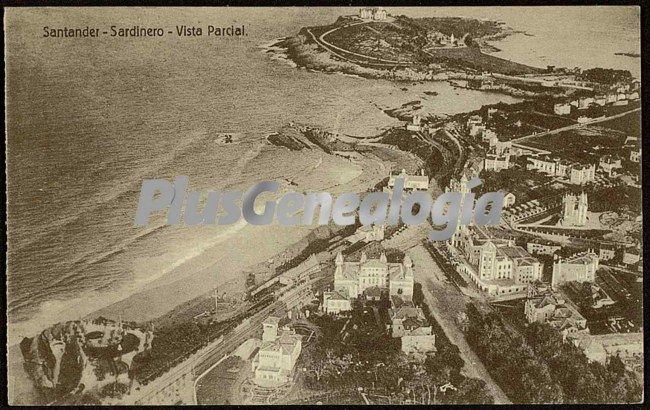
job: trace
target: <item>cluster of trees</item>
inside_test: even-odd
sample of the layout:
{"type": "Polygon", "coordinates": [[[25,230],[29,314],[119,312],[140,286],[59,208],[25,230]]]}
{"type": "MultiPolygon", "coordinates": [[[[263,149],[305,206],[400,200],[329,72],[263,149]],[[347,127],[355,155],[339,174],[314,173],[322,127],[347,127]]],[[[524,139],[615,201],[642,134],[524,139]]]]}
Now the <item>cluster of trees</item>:
{"type": "Polygon", "coordinates": [[[634,373],[626,369],[624,364],[618,356],[611,357],[606,366],[596,362],[590,362],[582,351],[572,343],[564,343],[561,336],[546,324],[535,323],[528,327],[526,334],[526,339],[533,351],[547,363],[551,375],[562,387],[565,403],[636,403],[641,401],[642,395],[642,385],[634,373]]]}
{"type": "Polygon", "coordinates": [[[207,326],[203,326],[191,321],[179,323],[156,330],[151,349],[137,354],[133,359],[129,376],[145,384],[166,372],[175,365],[235,326],[244,318],[241,316],[207,326]]]}
{"type": "MultiPolygon", "coordinates": [[[[337,319],[328,316],[312,318],[323,332],[316,344],[309,347],[303,354],[306,382],[307,387],[317,390],[343,390],[352,388],[363,387],[365,391],[391,397],[393,403],[403,403],[407,401],[425,404],[466,404],[470,403],[491,404],[493,400],[483,381],[466,377],[461,372],[465,364],[458,348],[449,341],[436,323],[432,323],[436,334],[436,353],[423,359],[404,354],[400,349],[400,340],[385,334],[379,334],[378,329],[367,335],[368,325],[363,325],[361,318],[354,314],[351,320],[337,319]]],[[[427,317],[433,321],[424,302],[420,284],[416,284],[413,300],[417,305],[421,305],[427,317]]]]}
{"type": "Polygon", "coordinates": [[[481,195],[486,192],[494,192],[502,189],[506,191],[515,194],[517,203],[523,203],[529,200],[540,198],[554,194],[555,190],[545,183],[551,180],[550,178],[542,174],[532,170],[528,170],[523,167],[515,167],[499,171],[485,170],[480,172],[479,176],[483,184],[476,188],[477,196],[481,195]],[[529,181],[532,181],[536,186],[535,190],[530,189],[529,181]]]}
{"type": "Polygon", "coordinates": [[[577,76],[578,79],[586,81],[609,85],[620,83],[624,83],[632,81],[633,77],[629,70],[622,70],[602,68],[593,68],[589,69],[583,70],[581,74],[577,76]]]}
{"type": "Polygon", "coordinates": [[[393,145],[397,147],[402,151],[410,152],[423,160],[426,175],[438,179],[442,174],[449,173],[450,167],[441,166],[445,163],[445,158],[441,152],[433,147],[411,132],[401,128],[394,128],[385,132],[382,136],[381,142],[385,144],[393,145]]]}
{"type": "Polygon", "coordinates": [[[638,215],[642,210],[642,193],[641,189],[627,186],[615,186],[594,190],[589,193],[589,210],[593,212],[601,212],[612,211],[619,212],[628,210],[638,215]]]}
{"type": "Polygon", "coordinates": [[[533,324],[528,327],[524,336],[506,326],[494,312],[480,312],[475,306],[470,304],[467,310],[468,320],[467,339],[490,371],[492,375],[512,401],[516,403],[630,403],[639,402],[642,397],[642,385],[632,371],[628,371],[618,357],[612,358],[606,366],[595,362],[590,362],[581,350],[572,344],[563,342],[561,335],[545,324],[533,324]]]}
{"type": "Polygon", "coordinates": [[[306,364],[307,372],[306,385],[311,388],[321,390],[329,389],[340,390],[359,387],[363,387],[365,391],[391,397],[394,403],[403,403],[409,400],[416,403],[429,404],[493,404],[493,399],[486,390],[484,381],[465,377],[459,371],[456,351],[442,351],[435,355],[429,356],[424,362],[396,351],[373,360],[363,360],[369,358],[350,353],[336,355],[333,349],[324,350],[314,349],[306,364]]]}
{"type": "Polygon", "coordinates": [[[516,403],[563,403],[561,386],[552,379],[548,367],[544,362],[535,356],[534,352],[525,342],[522,336],[505,328],[499,317],[494,314],[483,315],[472,305],[468,305],[467,313],[468,321],[466,332],[466,337],[468,342],[479,356],[493,377],[511,400],[516,403]]]}

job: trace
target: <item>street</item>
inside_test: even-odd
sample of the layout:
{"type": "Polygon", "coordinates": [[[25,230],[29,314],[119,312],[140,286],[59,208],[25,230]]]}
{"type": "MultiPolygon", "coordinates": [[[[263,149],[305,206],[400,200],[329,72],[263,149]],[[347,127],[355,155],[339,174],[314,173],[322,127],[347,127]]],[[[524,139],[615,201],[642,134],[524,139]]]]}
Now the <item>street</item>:
{"type": "Polygon", "coordinates": [[[412,249],[409,253],[416,266],[416,281],[421,283],[425,300],[434,318],[442,328],[448,339],[459,348],[462,357],[465,362],[464,373],[469,377],[481,379],[486,382],[486,387],[490,392],[496,404],[506,404],[511,403],[506,395],[491,377],[478,357],[467,343],[463,333],[457,322],[457,313],[465,311],[465,307],[470,298],[462,294],[460,290],[451,285],[440,281],[439,278],[444,278],[445,274],[435,261],[431,257],[426,249],[421,245],[412,249]]]}

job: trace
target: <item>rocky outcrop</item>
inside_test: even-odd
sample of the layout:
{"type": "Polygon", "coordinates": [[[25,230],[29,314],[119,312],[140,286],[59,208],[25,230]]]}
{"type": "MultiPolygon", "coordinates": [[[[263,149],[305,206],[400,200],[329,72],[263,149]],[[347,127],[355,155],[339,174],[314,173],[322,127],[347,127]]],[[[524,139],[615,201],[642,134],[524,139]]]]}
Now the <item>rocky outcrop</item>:
{"type": "Polygon", "coordinates": [[[150,348],[153,337],[152,331],[131,326],[126,326],[121,323],[100,319],[92,322],[82,321],[73,321],[55,325],[30,338],[25,338],[21,341],[20,346],[24,361],[24,367],[38,391],[40,391],[47,402],[54,401],[71,393],[96,394],[100,399],[102,390],[108,381],[114,381],[115,377],[105,377],[110,374],[124,378],[135,355],[150,348]]]}

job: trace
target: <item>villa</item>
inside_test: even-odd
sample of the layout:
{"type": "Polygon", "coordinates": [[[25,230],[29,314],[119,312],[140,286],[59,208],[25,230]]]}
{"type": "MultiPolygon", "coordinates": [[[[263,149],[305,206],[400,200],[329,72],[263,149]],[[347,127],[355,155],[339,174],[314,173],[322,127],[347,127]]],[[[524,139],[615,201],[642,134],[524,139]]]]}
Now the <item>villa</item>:
{"type": "Polygon", "coordinates": [[[553,176],[565,178],[572,184],[583,184],[594,181],[596,168],[595,164],[582,164],[560,159],[560,158],[545,155],[541,156],[528,158],[527,170],[533,170],[553,176]]]}
{"type": "Polygon", "coordinates": [[[526,247],[527,251],[532,254],[551,255],[560,250],[561,246],[554,242],[540,238],[534,238],[527,242],[526,247]]]}
{"type": "Polygon", "coordinates": [[[499,171],[510,168],[510,158],[509,154],[498,154],[495,150],[491,149],[485,156],[483,163],[483,169],[487,171],[491,170],[494,171],[499,171]]]}
{"type": "Polygon", "coordinates": [[[569,115],[571,112],[571,105],[568,103],[558,103],[554,104],[554,113],[557,115],[569,115]]]}
{"type": "Polygon", "coordinates": [[[391,333],[392,337],[401,339],[401,349],[405,354],[418,353],[430,353],[436,351],[435,344],[435,336],[432,331],[432,327],[427,321],[422,309],[415,307],[411,304],[405,304],[402,306],[393,308],[390,312],[391,326],[391,333]]]}
{"type": "Polygon", "coordinates": [[[553,263],[552,280],[552,286],[555,288],[562,283],[571,281],[582,282],[595,282],[595,274],[599,265],[599,259],[597,254],[589,251],[576,254],[568,258],[564,259],[556,255],[553,263]]]}
{"type": "Polygon", "coordinates": [[[543,296],[528,299],[525,303],[524,311],[526,318],[529,323],[539,322],[540,323],[547,323],[553,328],[562,334],[565,339],[569,335],[574,335],[579,332],[582,333],[589,333],[586,323],[586,319],[575,309],[569,305],[562,299],[553,294],[548,294],[543,296]]]}
{"type": "Polygon", "coordinates": [[[376,8],[361,8],[359,11],[359,18],[366,20],[377,20],[379,21],[387,19],[387,13],[381,6],[376,8]]]}
{"type": "Polygon", "coordinates": [[[622,168],[621,159],[615,156],[611,155],[606,155],[600,158],[599,164],[599,168],[609,175],[611,176],[614,170],[622,168]]]}
{"type": "Polygon", "coordinates": [[[302,336],[295,333],[295,331],[287,327],[283,327],[278,333],[280,318],[271,316],[263,322],[263,329],[262,344],[252,363],[252,369],[254,373],[254,383],[261,385],[271,385],[284,384],[291,380],[293,369],[301,352],[302,346],[302,336]]]}
{"type": "Polygon", "coordinates": [[[351,311],[352,307],[350,299],[346,297],[340,293],[335,291],[329,292],[324,292],[323,297],[323,311],[326,313],[338,314],[344,312],[351,311]]]}
{"type": "Polygon", "coordinates": [[[414,275],[411,258],[407,255],[401,263],[389,263],[384,252],[379,259],[368,259],[364,251],[359,261],[345,261],[340,251],[336,256],[335,263],[336,267],[334,281],[335,291],[349,299],[358,297],[371,288],[375,287],[388,290],[388,295],[399,295],[406,299],[411,299],[413,294],[414,275]]]}

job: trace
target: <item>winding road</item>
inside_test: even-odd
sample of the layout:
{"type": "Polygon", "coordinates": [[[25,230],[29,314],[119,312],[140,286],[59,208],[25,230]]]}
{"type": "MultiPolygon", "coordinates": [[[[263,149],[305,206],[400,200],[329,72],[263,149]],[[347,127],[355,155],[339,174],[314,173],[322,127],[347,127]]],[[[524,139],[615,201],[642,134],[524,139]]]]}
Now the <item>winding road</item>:
{"type": "Polygon", "coordinates": [[[361,64],[386,67],[405,66],[412,65],[413,62],[392,60],[369,56],[347,50],[332,44],[325,39],[325,37],[340,29],[369,23],[372,21],[361,21],[363,22],[352,23],[336,27],[324,33],[317,37],[313,34],[309,28],[306,29],[314,41],[324,49],[340,58],[357,64],[361,64]],[[354,58],[355,57],[370,61],[360,61],[354,58]],[[354,56],[350,57],[346,55],[354,56]]]}

